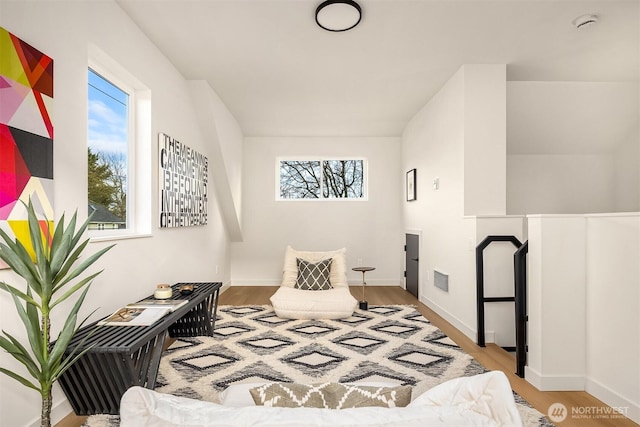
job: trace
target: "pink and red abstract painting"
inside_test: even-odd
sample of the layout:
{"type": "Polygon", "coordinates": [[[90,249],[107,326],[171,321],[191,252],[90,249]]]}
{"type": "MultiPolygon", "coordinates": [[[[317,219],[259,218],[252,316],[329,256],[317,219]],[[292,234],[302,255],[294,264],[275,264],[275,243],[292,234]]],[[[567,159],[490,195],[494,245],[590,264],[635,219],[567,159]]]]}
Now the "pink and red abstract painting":
{"type": "Polygon", "coordinates": [[[27,202],[31,199],[38,213],[44,214],[50,223],[42,222],[43,231],[50,226],[54,217],[53,206],[53,145],[54,131],[51,117],[53,105],[53,60],[49,57],[4,29],[0,26],[0,227],[6,232],[14,235],[30,249],[26,210],[21,201],[27,202]]]}

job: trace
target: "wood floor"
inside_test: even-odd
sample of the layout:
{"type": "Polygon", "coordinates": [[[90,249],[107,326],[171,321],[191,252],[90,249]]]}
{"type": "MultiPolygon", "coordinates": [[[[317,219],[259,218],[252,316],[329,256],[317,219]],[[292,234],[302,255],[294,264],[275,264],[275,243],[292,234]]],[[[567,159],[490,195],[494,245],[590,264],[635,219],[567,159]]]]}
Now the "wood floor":
{"type": "MultiPolygon", "coordinates": [[[[543,414],[547,413],[549,406],[555,403],[561,403],[565,405],[571,414],[571,408],[584,408],[593,412],[595,408],[607,408],[606,404],[585,392],[541,392],[524,380],[515,375],[515,358],[498,346],[489,344],[484,348],[479,347],[471,340],[403,289],[395,286],[369,286],[366,291],[366,296],[370,305],[400,304],[416,305],[418,310],[429,320],[446,334],[463,349],[489,370],[499,370],[504,372],[508,377],[513,389],[543,414]]],[[[219,305],[256,305],[269,304],[269,298],[278,287],[255,287],[231,287],[220,295],[219,305]]],[[[570,413],[566,420],[556,424],[562,427],[600,427],[639,427],[636,423],[626,418],[607,419],[590,417],[573,418],[570,413]]],[[[57,427],[79,427],[87,417],[79,417],[71,414],[55,426],[57,427]]],[[[361,296],[361,287],[352,287],[351,291],[358,300],[361,296]]]]}

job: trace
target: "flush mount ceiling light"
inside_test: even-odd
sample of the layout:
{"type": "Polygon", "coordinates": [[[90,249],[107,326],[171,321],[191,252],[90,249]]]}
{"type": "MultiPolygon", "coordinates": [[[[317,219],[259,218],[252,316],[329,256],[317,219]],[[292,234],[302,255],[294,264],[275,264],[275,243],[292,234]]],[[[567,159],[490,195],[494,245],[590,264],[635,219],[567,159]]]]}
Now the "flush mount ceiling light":
{"type": "Polygon", "coordinates": [[[361,21],[361,8],[355,1],[349,0],[326,0],[317,7],[315,15],[316,21],[319,26],[327,31],[338,32],[346,31],[355,27],[361,21]]]}
{"type": "Polygon", "coordinates": [[[573,25],[578,29],[587,27],[592,25],[596,23],[598,19],[597,15],[590,14],[586,14],[578,17],[572,21],[573,25]]]}

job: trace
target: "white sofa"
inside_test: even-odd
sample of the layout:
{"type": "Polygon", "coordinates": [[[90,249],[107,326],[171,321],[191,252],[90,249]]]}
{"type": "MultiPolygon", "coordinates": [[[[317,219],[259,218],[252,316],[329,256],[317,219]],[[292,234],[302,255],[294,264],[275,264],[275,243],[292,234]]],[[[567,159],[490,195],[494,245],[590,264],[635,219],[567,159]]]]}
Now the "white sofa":
{"type": "Polygon", "coordinates": [[[346,276],[346,249],[342,248],[337,250],[321,252],[299,251],[288,246],[285,253],[282,284],[270,299],[275,312],[278,317],[292,319],[337,319],[351,317],[357,305],[357,300],[351,295],[346,276]],[[317,263],[326,259],[332,259],[329,278],[332,288],[328,290],[303,290],[295,288],[298,272],[296,260],[298,258],[313,263],[317,263]]]}
{"type": "Polygon", "coordinates": [[[458,426],[521,426],[522,422],[507,378],[502,372],[494,371],[474,376],[458,378],[441,384],[416,397],[408,406],[399,408],[364,407],[338,410],[315,408],[288,408],[257,406],[239,407],[200,401],[158,393],[141,387],[132,387],[123,396],[120,409],[121,427],[255,426],[259,427],[274,426],[381,426],[389,427],[458,426]]]}

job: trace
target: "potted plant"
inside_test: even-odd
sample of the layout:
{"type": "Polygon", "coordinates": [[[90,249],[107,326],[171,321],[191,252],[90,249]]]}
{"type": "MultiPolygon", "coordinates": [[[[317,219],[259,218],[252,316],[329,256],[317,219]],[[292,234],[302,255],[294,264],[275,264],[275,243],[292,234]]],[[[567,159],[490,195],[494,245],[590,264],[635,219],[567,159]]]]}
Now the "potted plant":
{"type": "Polygon", "coordinates": [[[78,277],[114,245],[107,247],[78,261],[88,243],[89,239],[79,242],[89,223],[89,219],[76,230],[77,211],[65,229],[64,214],[52,234],[53,225],[47,220],[39,221],[30,200],[27,207],[29,235],[32,249],[31,255],[28,247],[10,237],[0,228],[0,258],[17,274],[26,281],[26,290],[0,281],[0,288],[12,296],[18,314],[26,330],[28,342],[24,344],[4,330],[0,336],[0,347],[25,366],[31,380],[20,374],[1,367],[0,371],[24,385],[40,392],[42,401],[41,427],[51,427],[52,386],[60,377],[83,353],[64,357],[64,353],[74,333],[82,326],[89,316],[85,317],[78,325],[78,313],[93,280],[100,272],[95,273],[83,278],[78,277]],[[65,322],[54,343],[51,339],[51,311],[61,303],[79,292],[79,296],[68,314],[65,322]]]}

